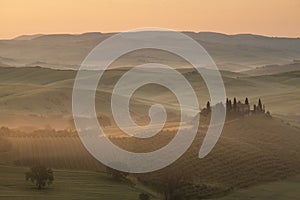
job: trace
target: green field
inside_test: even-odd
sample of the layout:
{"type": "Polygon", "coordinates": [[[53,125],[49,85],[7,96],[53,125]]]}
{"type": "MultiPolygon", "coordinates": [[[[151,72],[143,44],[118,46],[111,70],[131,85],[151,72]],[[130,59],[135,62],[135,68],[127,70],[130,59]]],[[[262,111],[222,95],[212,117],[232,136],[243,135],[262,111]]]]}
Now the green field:
{"type": "MultiPolygon", "coordinates": [[[[42,199],[46,200],[51,199],[94,199],[115,200],[119,199],[126,200],[133,200],[138,199],[138,195],[143,192],[151,195],[153,200],[157,199],[162,199],[160,195],[147,188],[140,184],[132,185],[116,181],[112,179],[104,173],[100,173],[87,171],[76,171],[54,170],[55,180],[51,186],[41,190],[36,189],[31,182],[26,182],[24,178],[24,173],[29,169],[16,167],[0,166],[0,199],[26,199],[31,200],[38,199],[42,199]]],[[[300,184],[300,175],[299,175],[279,181],[262,184],[248,188],[232,191],[223,197],[218,198],[214,198],[211,200],[245,200],[249,199],[254,200],[265,200],[269,199],[276,200],[295,200],[299,198],[300,194],[299,188],[300,184]]]]}
{"type": "Polygon", "coordinates": [[[18,199],[41,199],[45,200],[52,199],[59,199],[63,200],[65,199],[80,200],[85,199],[90,200],[95,199],[112,200],[116,200],[120,199],[125,200],[138,200],[139,193],[148,193],[152,195],[152,199],[159,199],[158,194],[146,188],[140,184],[133,185],[116,181],[111,178],[104,173],[91,172],[85,171],[74,171],[54,170],[55,179],[53,183],[50,187],[41,190],[37,190],[31,182],[26,182],[24,174],[29,168],[20,168],[4,166],[0,166],[0,199],[9,199],[13,200],[18,199]]]}
{"type": "MultiPolygon", "coordinates": [[[[254,114],[249,116],[239,117],[227,120],[220,139],[210,154],[202,160],[198,158],[199,149],[203,141],[203,137],[206,132],[206,118],[202,117],[197,136],[188,151],[174,163],[166,168],[152,173],[132,175],[130,177],[137,178],[144,183],[156,186],[156,182],[163,181],[170,172],[174,176],[183,174],[190,178],[186,180],[187,186],[182,188],[182,192],[192,198],[200,197],[206,198],[223,196],[239,189],[256,186],[269,182],[281,180],[300,174],[300,145],[299,141],[300,135],[300,129],[287,124],[278,119],[259,114],[254,114]]],[[[75,132],[47,130],[42,130],[29,133],[2,128],[0,133],[0,162],[4,165],[31,166],[38,162],[52,168],[66,170],[56,172],[57,177],[55,184],[69,185],[69,180],[74,181],[70,186],[70,190],[83,187],[83,194],[86,189],[85,184],[90,181],[84,181],[84,176],[91,178],[90,182],[96,183],[92,187],[97,187],[97,180],[105,189],[110,185],[106,180],[110,180],[102,173],[96,173],[92,171],[105,172],[105,166],[93,158],[83,147],[75,132]],[[70,170],[80,171],[84,170],[92,172],[75,172],[70,170]],[[65,175],[69,174],[72,178],[65,175]]],[[[149,152],[162,147],[171,140],[176,131],[167,126],[165,131],[155,137],[143,140],[127,137],[111,137],[113,142],[122,148],[132,152],[149,152]]],[[[19,179],[11,178],[12,187],[4,188],[4,194],[10,191],[14,194],[14,190],[20,189],[13,185],[21,180],[20,185],[24,188],[24,168],[5,168],[0,176],[6,185],[8,179],[16,173],[19,179]]],[[[118,185],[124,186],[124,191],[129,190],[128,196],[135,189],[125,184],[114,182],[118,185]]],[[[110,131],[117,132],[115,128],[111,126],[110,131]]],[[[63,193],[70,194],[68,190],[64,191],[59,190],[63,193]]],[[[67,199],[72,199],[69,195],[67,199]]],[[[61,186],[55,187],[56,190],[61,186]]]]}
{"type": "Polygon", "coordinates": [[[245,189],[241,189],[233,192],[227,196],[220,198],[215,199],[217,200],[249,200],[247,199],[256,200],[294,200],[299,199],[300,195],[300,189],[299,191],[300,183],[300,175],[293,177],[280,181],[279,181],[263,184],[245,189]]]}

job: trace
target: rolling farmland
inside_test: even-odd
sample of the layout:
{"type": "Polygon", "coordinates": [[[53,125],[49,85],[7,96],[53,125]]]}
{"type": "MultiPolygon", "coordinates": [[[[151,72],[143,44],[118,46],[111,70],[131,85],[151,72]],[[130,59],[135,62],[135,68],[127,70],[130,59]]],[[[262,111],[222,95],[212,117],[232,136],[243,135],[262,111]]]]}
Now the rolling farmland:
{"type": "MultiPolygon", "coordinates": [[[[193,144],[187,152],[178,160],[173,164],[165,169],[145,175],[141,174],[136,176],[140,179],[151,182],[152,179],[163,177],[164,172],[176,170],[187,171],[193,173],[193,182],[198,188],[187,188],[188,193],[192,196],[196,196],[200,194],[203,197],[222,195],[235,189],[246,187],[269,181],[274,181],[291,176],[299,173],[300,165],[300,158],[299,129],[286,124],[278,119],[269,118],[265,116],[250,116],[239,118],[226,124],[221,137],[219,141],[211,153],[203,159],[199,159],[197,155],[206,130],[205,126],[201,126],[197,136],[193,144]]],[[[26,133],[15,132],[9,133],[1,133],[3,139],[10,144],[6,150],[0,154],[1,163],[23,166],[29,166],[33,163],[38,162],[44,163],[48,166],[61,169],[80,169],[96,171],[105,171],[103,165],[90,156],[84,148],[75,132],[69,131],[55,131],[45,130],[40,132],[26,133]]],[[[163,146],[172,139],[174,131],[166,131],[155,137],[153,137],[150,141],[135,139],[128,137],[113,137],[112,141],[123,148],[133,151],[138,152],[152,151],[163,146]]]]}

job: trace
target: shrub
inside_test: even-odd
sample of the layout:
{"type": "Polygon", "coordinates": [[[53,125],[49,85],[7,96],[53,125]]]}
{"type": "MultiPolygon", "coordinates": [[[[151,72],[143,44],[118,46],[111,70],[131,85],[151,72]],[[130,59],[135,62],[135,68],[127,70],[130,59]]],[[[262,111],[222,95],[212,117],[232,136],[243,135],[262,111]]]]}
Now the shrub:
{"type": "Polygon", "coordinates": [[[41,165],[37,165],[33,167],[31,167],[30,171],[25,174],[26,177],[26,181],[30,180],[32,182],[36,185],[38,189],[41,189],[47,185],[51,185],[54,180],[53,172],[52,169],[46,167],[41,165]]]}

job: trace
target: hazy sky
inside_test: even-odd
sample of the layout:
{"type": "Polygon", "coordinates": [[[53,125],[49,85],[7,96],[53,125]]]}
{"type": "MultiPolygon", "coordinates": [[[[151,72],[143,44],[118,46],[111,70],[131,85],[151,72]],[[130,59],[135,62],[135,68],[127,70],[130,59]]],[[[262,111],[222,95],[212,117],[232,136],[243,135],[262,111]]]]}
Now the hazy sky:
{"type": "Polygon", "coordinates": [[[279,36],[300,37],[300,0],[85,0],[81,1],[77,0],[0,0],[0,38],[12,38],[18,35],[42,33],[78,33],[94,31],[105,32],[113,32],[145,27],[157,27],[189,31],[213,31],[231,34],[242,33],[250,33],[267,35],[272,36],[279,36]]]}

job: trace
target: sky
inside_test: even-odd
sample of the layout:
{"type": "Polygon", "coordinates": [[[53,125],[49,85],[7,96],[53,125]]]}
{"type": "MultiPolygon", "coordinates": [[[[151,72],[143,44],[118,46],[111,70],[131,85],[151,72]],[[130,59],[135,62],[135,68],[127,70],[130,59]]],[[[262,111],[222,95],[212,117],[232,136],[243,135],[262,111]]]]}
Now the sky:
{"type": "Polygon", "coordinates": [[[300,0],[82,0],[0,0],[0,38],[5,39],[9,39],[21,35],[40,34],[74,33],[95,32],[116,32],[129,30],[146,27],[155,27],[164,28],[181,31],[192,31],[199,32],[204,31],[219,32],[229,34],[250,33],[270,36],[285,37],[300,37],[300,0]]]}

